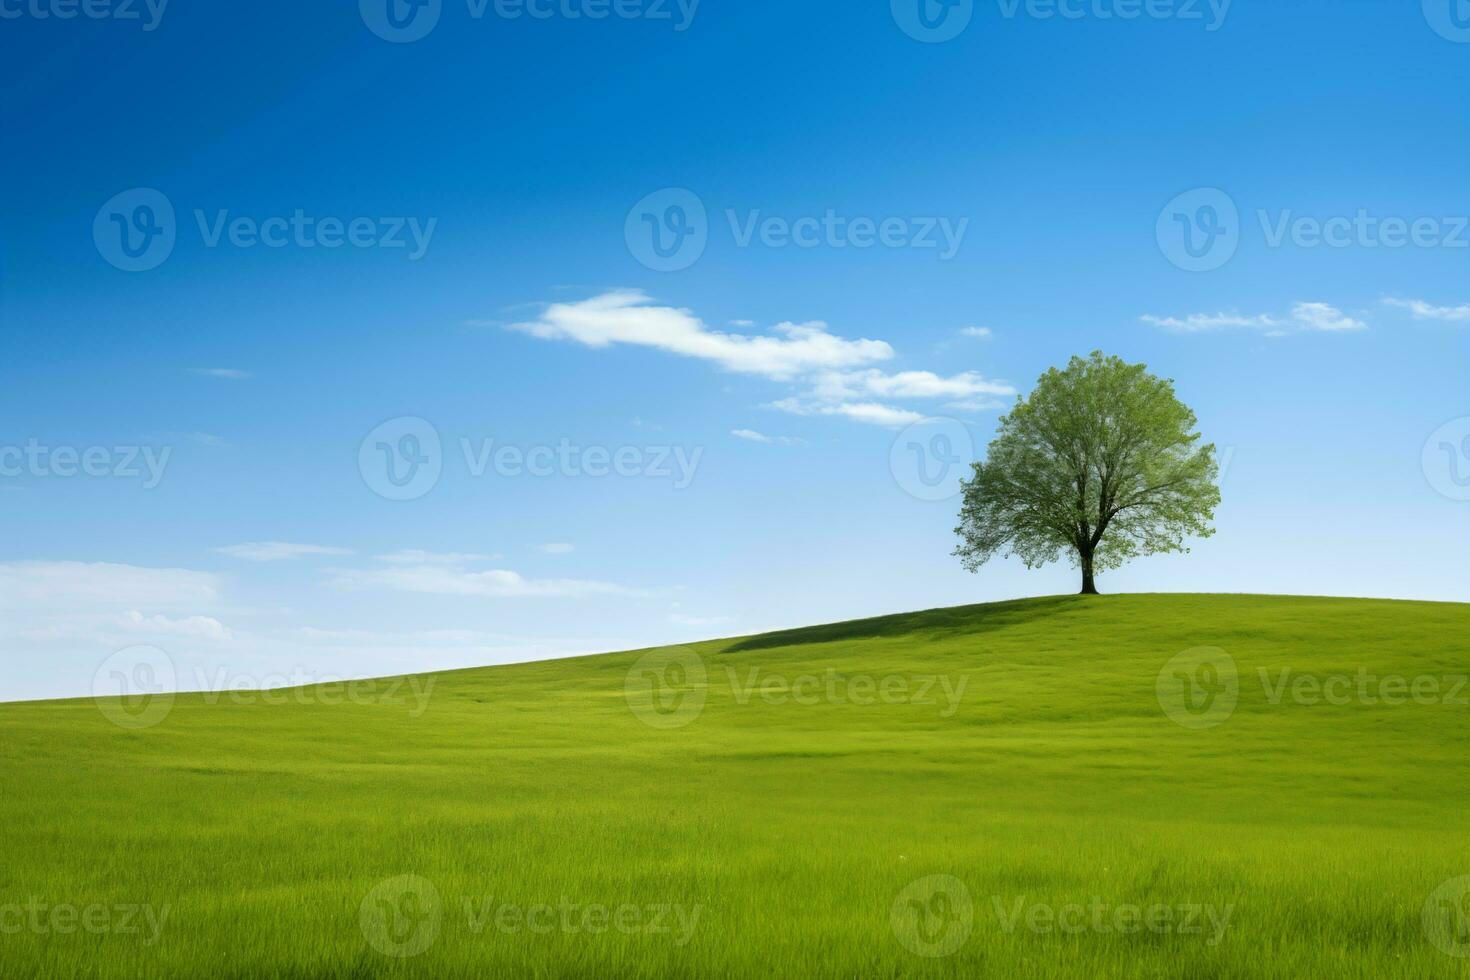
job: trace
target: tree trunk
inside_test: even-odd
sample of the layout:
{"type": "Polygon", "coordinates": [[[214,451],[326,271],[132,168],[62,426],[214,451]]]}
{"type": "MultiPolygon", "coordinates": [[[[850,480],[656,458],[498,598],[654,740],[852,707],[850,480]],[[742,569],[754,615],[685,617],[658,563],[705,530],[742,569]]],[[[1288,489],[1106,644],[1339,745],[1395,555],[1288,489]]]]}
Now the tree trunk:
{"type": "Polygon", "coordinates": [[[1082,580],[1082,586],[1080,594],[1087,595],[1095,595],[1099,594],[1095,586],[1094,577],[1093,556],[1091,552],[1081,554],[1082,580]]]}

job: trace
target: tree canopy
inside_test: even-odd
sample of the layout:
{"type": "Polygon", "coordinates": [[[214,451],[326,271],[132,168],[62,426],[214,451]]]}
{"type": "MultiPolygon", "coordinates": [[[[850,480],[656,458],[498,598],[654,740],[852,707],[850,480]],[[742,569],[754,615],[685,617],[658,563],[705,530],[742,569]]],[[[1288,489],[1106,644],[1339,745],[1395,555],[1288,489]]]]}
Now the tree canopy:
{"type": "Polygon", "coordinates": [[[1172,381],[1149,374],[1147,368],[1095,350],[1088,358],[1073,357],[1065,369],[1052,368],[1042,375],[1033,391],[1000,420],[999,432],[983,461],[974,462],[972,479],[964,481],[956,554],[971,572],[998,554],[1015,555],[1031,569],[1066,556],[1082,570],[1082,593],[1096,593],[1094,574],[1146,554],[1186,551],[1185,538],[1213,535],[1211,522],[1220,497],[1214,444],[1200,444],[1196,415],[1176,397],[1172,381]]]}

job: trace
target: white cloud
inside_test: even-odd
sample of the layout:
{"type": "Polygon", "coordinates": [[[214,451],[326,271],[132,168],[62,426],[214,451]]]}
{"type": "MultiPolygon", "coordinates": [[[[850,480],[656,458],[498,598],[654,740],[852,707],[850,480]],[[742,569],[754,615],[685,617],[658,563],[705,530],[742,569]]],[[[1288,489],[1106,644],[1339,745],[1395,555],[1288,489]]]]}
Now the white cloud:
{"type": "Polygon", "coordinates": [[[415,549],[407,549],[375,556],[376,560],[392,564],[407,564],[411,565],[426,564],[457,565],[495,560],[502,556],[495,554],[455,553],[438,553],[415,549]]]}
{"type": "Polygon", "coordinates": [[[1177,332],[1192,333],[1235,328],[1265,330],[1269,336],[1281,336],[1293,328],[1304,331],[1340,332],[1367,329],[1366,323],[1345,314],[1329,304],[1317,302],[1299,302],[1294,305],[1289,316],[1284,318],[1268,314],[1249,316],[1236,313],[1191,314],[1185,317],[1146,315],[1140,317],[1141,322],[1177,332]]]}
{"type": "Polygon", "coordinates": [[[382,590],[423,594],[509,598],[536,597],[544,598],[607,595],[629,596],[640,595],[640,591],[604,582],[573,579],[529,579],[513,571],[497,569],[475,571],[462,567],[439,565],[405,565],[385,569],[341,570],[334,573],[332,585],[343,590],[382,590]]]}
{"type": "Polygon", "coordinates": [[[835,403],[869,397],[890,398],[965,398],[980,395],[1013,395],[1017,391],[1008,384],[988,381],[976,372],[966,372],[946,378],[927,371],[906,371],[889,374],[875,369],[852,372],[826,372],[813,379],[811,394],[819,399],[835,403]]]}
{"type": "Polygon", "coordinates": [[[571,553],[575,550],[575,546],[568,543],[547,543],[539,546],[539,550],[548,555],[563,555],[571,553]]]}
{"type": "Polygon", "coordinates": [[[787,380],[815,370],[848,368],[890,359],[894,352],[886,342],[866,339],[850,340],[830,334],[823,323],[781,324],[773,329],[782,336],[738,334],[712,330],[688,310],[655,305],[647,295],[637,290],[617,290],[580,302],[549,304],[537,320],[514,324],[510,327],[543,339],[572,340],[597,349],[620,343],[655,348],[679,355],[711,361],[731,371],[787,380]]]}
{"type": "Polygon", "coordinates": [[[925,416],[920,413],[872,402],[827,404],[816,403],[795,398],[787,398],[771,403],[769,407],[794,414],[805,415],[838,416],[865,423],[889,427],[899,427],[923,420],[925,416]]]}
{"type": "Polygon", "coordinates": [[[1454,307],[1436,306],[1422,300],[1403,300],[1395,298],[1386,298],[1383,304],[1411,311],[1415,319],[1451,322],[1461,322],[1470,321],[1470,304],[1454,307]]]}
{"type": "Polygon", "coordinates": [[[1007,408],[1007,403],[994,399],[986,399],[984,400],[965,400],[947,403],[945,408],[962,412],[977,412],[992,411],[1007,408]]]}
{"type": "Polygon", "coordinates": [[[1305,329],[1334,332],[1339,331],[1350,331],[1367,329],[1366,323],[1346,315],[1339,310],[1325,303],[1312,302],[1308,303],[1297,303],[1292,309],[1292,318],[1305,329]]]}
{"type": "Polygon", "coordinates": [[[1145,315],[1140,318],[1142,322],[1167,329],[1185,332],[1196,332],[1235,327],[1268,329],[1280,326],[1282,322],[1268,315],[1249,317],[1236,314],[1218,313],[1214,314],[1192,314],[1185,318],[1145,315]]]}
{"type": "Polygon", "coordinates": [[[291,560],[307,556],[347,555],[353,553],[348,549],[316,545],[279,542],[255,542],[221,547],[213,549],[218,553],[239,559],[254,562],[267,562],[291,560]]]}
{"type": "MultiPolygon", "coordinates": [[[[894,357],[894,349],[883,340],[848,340],[829,332],[825,323],[781,324],[773,328],[776,336],[724,332],[711,329],[689,310],[656,305],[640,290],[616,290],[581,302],[549,304],[537,320],[511,325],[515,329],[543,339],[572,340],[597,349],[620,343],[649,347],[718,364],[725,369],[800,386],[796,394],[774,401],[769,407],[803,415],[845,418],[865,423],[894,427],[923,419],[925,415],[888,402],[909,399],[949,399],[974,406],[986,401],[978,396],[1015,394],[1015,388],[970,371],[946,377],[930,371],[910,370],[887,373],[871,365],[894,357]]],[[[787,442],[746,428],[733,432],[734,436],[756,442],[787,442]]],[[[969,328],[975,337],[988,335],[988,329],[969,328]]],[[[751,326],[747,321],[734,321],[741,327],[751,326]]]]}
{"type": "Polygon", "coordinates": [[[119,623],[122,629],[154,636],[170,636],[220,640],[230,640],[229,630],[217,619],[205,616],[190,616],[176,619],[160,614],[146,616],[135,609],[124,613],[119,623]]]}
{"type": "Polygon", "coordinates": [[[789,446],[804,445],[803,440],[794,437],[784,436],[770,436],[754,430],[741,428],[730,431],[731,435],[744,440],[764,444],[772,444],[789,446]]]}
{"type": "Polygon", "coordinates": [[[212,574],[173,568],[150,568],[119,564],[64,561],[18,561],[0,563],[0,608],[13,608],[30,612],[54,609],[65,611],[83,607],[118,610],[147,608],[175,610],[192,605],[212,603],[218,599],[218,579],[212,574]]]}
{"type": "Polygon", "coordinates": [[[984,327],[969,326],[962,328],[959,332],[961,336],[973,338],[990,338],[993,334],[992,328],[984,327]]]}
{"type": "Polygon", "coordinates": [[[466,566],[484,560],[480,556],[435,554],[420,552],[400,552],[388,558],[388,568],[338,569],[331,572],[330,585],[343,590],[381,590],[425,594],[493,597],[500,598],[535,597],[581,597],[597,595],[642,595],[641,591],[599,581],[572,579],[529,579],[513,571],[501,569],[473,569],[466,566]],[[422,556],[422,560],[414,561],[415,556],[422,556]]]}
{"type": "Polygon", "coordinates": [[[228,380],[247,380],[252,376],[249,372],[239,369],[214,367],[216,368],[190,368],[191,373],[212,378],[228,380]]]}

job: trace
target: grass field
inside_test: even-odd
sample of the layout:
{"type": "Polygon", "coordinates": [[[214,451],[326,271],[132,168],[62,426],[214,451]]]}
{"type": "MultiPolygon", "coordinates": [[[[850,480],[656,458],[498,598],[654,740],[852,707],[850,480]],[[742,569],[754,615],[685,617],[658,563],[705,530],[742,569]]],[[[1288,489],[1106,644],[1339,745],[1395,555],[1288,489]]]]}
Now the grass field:
{"type": "Polygon", "coordinates": [[[183,695],[149,705],[79,701],[0,705],[0,960],[6,976],[543,976],[1452,977],[1470,974],[1470,657],[1470,605],[1300,598],[1172,595],[1050,598],[931,611],[671,649],[455,672],[361,686],[302,689],[273,697],[183,695]]]}

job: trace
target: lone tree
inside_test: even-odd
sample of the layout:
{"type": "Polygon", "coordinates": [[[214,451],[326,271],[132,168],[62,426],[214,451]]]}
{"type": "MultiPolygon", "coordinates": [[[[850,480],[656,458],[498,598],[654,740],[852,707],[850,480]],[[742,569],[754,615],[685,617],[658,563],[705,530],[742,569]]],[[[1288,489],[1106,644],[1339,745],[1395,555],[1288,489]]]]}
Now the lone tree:
{"type": "Polygon", "coordinates": [[[973,463],[973,478],[964,482],[956,554],[971,572],[1001,552],[1017,556],[1031,569],[1056,560],[1064,552],[1082,570],[1082,594],[1097,594],[1094,574],[1147,554],[1182,551],[1185,535],[1211,536],[1213,515],[1220,498],[1214,445],[1199,445],[1195,414],[1175,396],[1172,381],[1151,376],[1145,368],[1096,351],[1087,358],[1074,357],[1064,370],[1049,369],[1030,394],[1000,419],[1000,430],[984,461],[973,463]]]}

